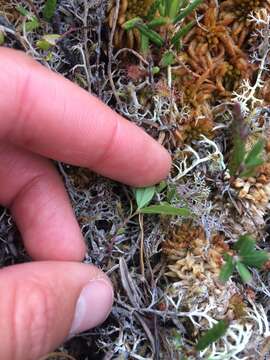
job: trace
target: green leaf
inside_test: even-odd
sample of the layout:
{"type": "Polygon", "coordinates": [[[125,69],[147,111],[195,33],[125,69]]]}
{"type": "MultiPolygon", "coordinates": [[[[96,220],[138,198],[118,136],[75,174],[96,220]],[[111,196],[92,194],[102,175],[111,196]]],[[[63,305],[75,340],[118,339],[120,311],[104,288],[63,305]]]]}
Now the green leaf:
{"type": "Polygon", "coordinates": [[[50,22],[54,16],[55,12],[56,12],[57,4],[57,0],[47,0],[43,9],[43,16],[46,21],[50,22]]]}
{"type": "Polygon", "coordinates": [[[168,24],[168,19],[163,17],[159,17],[159,18],[154,19],[147,24],[147,26],[151,29],[152,29],[156,27],[164,26],[164,25],[168,24]]]}
{"type": "Polygon", "coordinates": [[[155,185],[150,187],[142,188],[137,188],[134,190],[135,194],[135,197],[138,209],[141,209],[148,205],[154,196],[156,191],[155,185]]]}
{"type": "Polygon", "coordinates": [[[57,41],[58,40],[62,37],[61,36],[57,34],[48,34],[50,35],[45,35],[39,40],[38,40],[36,44],[39,49],[47,51],[48,50],[52,47],[56,45],[57,41]]]}
{"type": "Polygon", "coordinates": [[[172,40],[172,44],[176,46],[180,43],[179,42],[181,39],[182,38],[188,34],[188,33],[196,23],[196,21],[192,21],[190,22],[182,28],[173,36],[172,40]]]}
{"type": "Polygon", "coordinates": [[[138,28],[142,35],[143,35],[149,38],[149,40],[157,46],[160,47],[164,44],[165,41],[164,40],[158,33],[152,30],[147,26],[146,25],[141,23],[137,23],[134,27],[138,28]]]}
{"type": "Polygon", "coordinates": [[[233,148],[230,159],[229,166],[229,170],[231,175],[234,176],[238,173],[237,172],[241,165],[244,160],[245,156],[245,142],[241,139],[237,133],[235,135],[234,133],[233,144],[233,148]]]}
{"type": "Polygon", "coordinates": [[[247,155],[245,159],[243,164],[244,168],[242,172],[241,172],[239,176],[242,177],[248,177],[253,176],[256,172],[257,167],[263,164],[264,162],[263,157],[262,159],[262,154],[264,147],[264,140],[260,139],[253,147],[247,155]]]}
{"type": "Polygon", "coordinates": [[[161,181],[156,187],[156,191],[159,193],[161,193],[167,186],[167,185],[166,181],[161,181]]]}
{"type": "Polygon", "coordinates": [[[260,165],[261,165],[265,162],[261,161],[258,161],[257,165],[256,166],[248,167],[246,165],[246,169],[239,174],[239,177],[244,178],[252,177],[255,176],[257,167],[260,165]]]}
{"type": "Polygon", "coordinates": [[[250,272],[246,267],[246,266],[239,261],[236,264],[236,268],[241,278],[244,283],[250,283],[252,279],[252,276],[250,272]]]}
{"type": "Polygon", "coordinates": [[[229,327],[229,322],[226,320],[221,320],[216,324],[203,335],[198,341],[196,345],[196,350],[201,351],[205,349],[210,345],[218,340],[223,336],[225,335],[229,327]]]}
{"type": "Polygon", "coordinates": [[[175,24],[180,21],[186,17],[190,14],[191,14],[193,10],[194,10],[204,1],[202,0],[194,0],[193,2],[182,11],[180,13],[178,16],[176,16],[173,22],[175,24]]]}
{"type": "Polygon", "coordinates": [[[254,158],[250,160],[249,163],[246,163],[246,159],[245,161],[245,166],[248,168],[253,168],[253,169],[263,164],[264,163],[263,159],[259,158],[254,158]]]}
{"type": "Polygon", "coordinates": [[[17,5],[19,6],[16,6],[16,9],[21,15],[26,17],[29,16],[30,13],[21,5],[17,5]]]}
{"type": "Polygon", "coordinates": [[[171,51],[167,51],[163,54],[160,64],[161,67],[166,67],[170,66],[174,63],[175,57],[173,52],[171,51]]]}
{"type": "Polygon", "coordinates": [[[168,17],[169,17],[170,8],[171,2],[174,0],[164,0],[163,3],[164,1],[165,16],[168,17]]]}
{"type": "Polygon", "coordinates": [[[256,242],[251,236],[247,235],[243,235],[241,236],[240,236],[238,241],[233,245],[233,249],[238,251],[240,255],[246,255],[255,249],[256,243],[256,242]]]}
{"type": "Polygon", "coordinates": [[[140,48],[141,52],[143,55],[147,55],[149,52],[149,38],[142,34],[139,35],[141,35],[140,48]]]}
{"type": "Polygon", "coordinates": [[[236,103],[233,109],[233,115],[234,115],[233,119],[231,133],[232,131],[232,150],[231,152],[228,166],[231,176],[237,176],[240,168],[244,161],[246,153],[245,147],[247,139],[249,132],[247,125],[242,114],[240,104],[236,103]]]}
{"type": "Polygon", "coordinates": [[[140,213],[149,214],[158,214],[162,215],[179,216],[188,216],[192,214],[188,208],[177,208],[167,203],[161,203],[163,204],[150,206],[139,210],[140,213]]]}
{"type": "Polygon", "coordinates": [[[224,257],[226,260],[226,262],[221,268],[219,276],[219,280],[223,283],[226,283],[232,275],[234,270],[234,266],[233,257],[227,254],[225,254],[224,257]]]}
{"type": "Polygon", "coordinates": [[[178,0],[168,0],[170,1],[169,12],[168,14],[169,18],[173,20],[178,15],[180,8],[180,1],[178,0]]]}
{"type": "Polygon", "coordinates": [[[34,15],[31,20],[26,22],[25,24],[25,28],[26,32],[30,32],[39,28],[40,24],[38,20],[34,15]]]}
{"type": "Polygon", "coordinates": [[[18,5],[17,7],[16,5],[16,10],[23,16],[27,18],[28,21],[25,22],[25,28],[26,32],[30,32],[38,28],[39,28],[40,24],[36,16],[35,16],[30,12],[20,5],[18,5]]]}
{"type": "Polygon", "coordinates": [[[259,251],[255,250],[247,255],[241,256],[241,262],[246,265],[255,267],[259,269],[268,261],[270,260],[269,253],[268,253],[265,251],[259,251]]]}
{"type": "Polygon", "coordinates": [[[147,37],[150,41],[159,47],[161,47],[164,43],[164,39],[156,32],[151,29],[146,25],[145,25],[140,17],[137,17],[128,21],[123,24],[123,28],[126,30],[130,30],[134,28],[137,28],[143,36],[147,37]]]}
{"type": "Polygon", "coordinates": [[[116,235],[119,236],[124,234],[125,233],[125,229],[126,228],[122,227],[118,229],[116,235]]]}
{"type": "Polygon", "coordinates": [[[251,166],[257,166],[259,160],[262,161],[262,159],[258,157],[261,156],[264,149],[265,143],[261,138],[252,148],[248,154],[245,160],[245,164],[251,166]]]}
{"type": "Polygon", "coordinates": [[[165,13],[165,9],[164,0],[162,0],[159,5],[158,10],[159,14],[164,17],[166,16],[165,13]]]}
{"type": "Polygon", "coordinates": [[[156,66],[155,66],[151,68],[151,71],[153,75],[159,74],[160,70],[160,68],[156,66]]]}
{"type": "Polygon", "coordinates": [[[122,25],[123,29],[128,30],[126,31],[131,30],[139,23],[143,23],[142,19],[140,17],[136,17],[132,19],[127,21],[122,25]]]}
{"type": "Polygon", "coordinates": [[[174,185],[170,185],[167,190],[166,199],[168,203],[171,203],[173,199],[178,199],[178,195],[176,186],[174,185]]]}
{"type": "Polygon", "coordinates": [[[150,8],[146,17],[150,22],[153,18],[154,20],[155,15],[159,8],[162,2],[162,0],[158,0],[154,1],[150,8]]]}

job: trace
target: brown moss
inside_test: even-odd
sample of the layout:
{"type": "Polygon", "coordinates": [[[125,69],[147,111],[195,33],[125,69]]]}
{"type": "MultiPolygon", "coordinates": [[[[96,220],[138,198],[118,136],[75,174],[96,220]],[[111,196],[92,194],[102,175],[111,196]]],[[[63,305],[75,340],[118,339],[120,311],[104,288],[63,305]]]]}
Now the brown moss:
{"type": "Polygon", "coordinates": [[[167,275],[175,278],[184,279],[191,278],[194,276],[199,279],[202,279],[206,277],[208,272],[218,275],[223,262],[222,257],[224,253],[229,251],[228,245],[224,243],[224,237],[220,234],[215,234],[212,238],[209,244],[206,238],[204,230],[201,226],[194,225],[191,220],[179,226],[174,227],[169,233],[167,239],[163,244],[162,250],[167,257],[169,271],[168,271],[167,275]]]}
{"type": "Polygon", "coordinates": [[[203,118],[196,121],[195,119],[179,127],[175,132],[175,136],[177,140],[180,144],[188,144],[192,141],[201,139],[201,135],[205,135],[208,138],[212,139],[214,134],[213,130],[214,124],[212,119],[207,118],[203,118]]]}
{"type": "Polygon", "coordinates": [[[239,294],[235,294],[230,298],[229,307],[232,311],[234,316],[234,319],[242,319],[246,316],[247,312],[246,311],[247,307],[244,302],[243,297],[239,294]]]}

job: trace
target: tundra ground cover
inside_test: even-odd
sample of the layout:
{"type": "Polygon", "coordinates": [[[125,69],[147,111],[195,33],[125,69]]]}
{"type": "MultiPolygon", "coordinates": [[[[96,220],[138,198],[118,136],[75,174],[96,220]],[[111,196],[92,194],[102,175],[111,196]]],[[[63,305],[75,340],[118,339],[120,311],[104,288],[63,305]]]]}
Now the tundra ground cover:
{"type": "MultiPolygon", "coordinates": [[[[111,278],[117,292],[112,314],[104,326],[76,338],[60,349],[78,359],[242,359],[269,358],[269,301],[270,291],[269,262],[264,262],[260,268],[247,265],[251,277],[246,275],[247,285],[241,279],[241,269],[225,282],[220,281],[221,268],[226,262],[225,253],[235,259],[237,252],[234,247],[240,236],[249,234],[256,241],[256,251],[269,251],[270,149],[269,95],[270,7],[268,0],[203,0],[184,16],[179,16],[193,3],[189,1],[171,2],[176,8],[166,7],[167,1],[97,0],[58,0],[55,4],[39,0],[30,1],[0,0],[0,40],[3,45],[23,50],[41,63],[95,94],[122,115],[142,127],[171,152],[175,164],[170,177],[148,194],[147,205],[154,214],[135,210],[142,203],[132,189],[65,164],[58,164],[90,251],[86,261],[100,266],[111,278]],[[228,320],[229,326],[225,334],[203,350],[197,351],[196,344],[203,333],[221,320],[228,320]],[[188,212],[169,216],[157,214],[157,206],[165,206],[177,209],[188,209],[188,212]]],[[[1,209],[1,265],[27,260],[23,249],[16,250],[18,235],[8,212],[1,209]]]]}

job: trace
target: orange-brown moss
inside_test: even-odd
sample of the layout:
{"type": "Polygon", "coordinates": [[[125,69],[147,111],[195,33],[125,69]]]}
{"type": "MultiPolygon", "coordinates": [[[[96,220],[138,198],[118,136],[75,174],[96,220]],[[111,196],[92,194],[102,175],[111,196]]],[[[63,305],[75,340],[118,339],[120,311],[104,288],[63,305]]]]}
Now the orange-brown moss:
{"type": "Polygon", "coordinates": [[[190,278],[194,276],[199,279],[205,278],[209,272],[218,275],[223,262],[222,257],[224,253],[229,251],[229,247],[224,241],[224,237],[219,234],[215,234],[212,238],[209,244],[206,238],[204,230],[201,226],[194,225],[191,221],[189,221],[173,228],[169,233],[167,239],[163,244],[162,249],[168,260],[168,266],[169,270],[167,275],[175,278],[184,279],[190,278]]]}

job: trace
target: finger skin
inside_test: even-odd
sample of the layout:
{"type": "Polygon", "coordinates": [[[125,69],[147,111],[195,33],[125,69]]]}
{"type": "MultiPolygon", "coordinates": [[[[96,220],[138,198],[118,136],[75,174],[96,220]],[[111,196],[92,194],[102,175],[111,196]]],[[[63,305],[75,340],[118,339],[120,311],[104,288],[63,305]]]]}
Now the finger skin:
{"type": "MultiPolygon", "coordinates": [[[[92,280],[101,278],[109,284],[110,283],[106,276],[95,267],[84,264],[65,262],[37,262],[28,264],[16,265],[0,270],[0,281],[1,285],[0,292],[0,359],[11,360],[36,360],[58,347],[67,338],[73,318],[75,306],[79,295],[83,287],[92,280]]],[[[105,320],[105,318],[112,305],[112,299],[108,299],[108,306],[107,313],[103,315],[105,320]]]]}
{"type": "Polygon", "coordinates": [[[168,152],[143,131],[118,115],[93,96],[62,77],[48,70],[21,53],[13,50],[1,48],[0,53],[1,70],[0,75],[0,112],[1,116],[0,131],[0,137],[27,149],[47,157],[82,166],[88,167],[101,174],[134,186],[146,186],[157,182],[166,177],[172,164],[168,152]]]}
{"type": "Polygon", "coordinates": [[[0,203],[5,206],[10,208],[22,235],[26,249],[32,258],[36,260],[67,260],[80,261],[84,258],[86,251],[86,247],[81,233],[62,182],[57,172],[52,163],[40,156],[6,143],[0,144],[0,203]]]}

